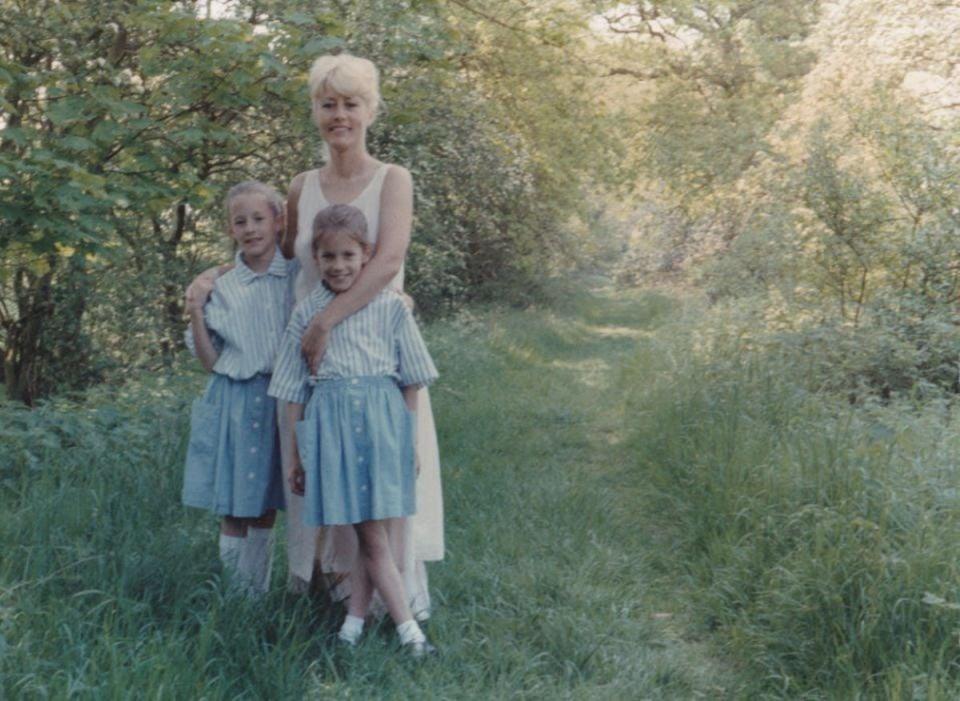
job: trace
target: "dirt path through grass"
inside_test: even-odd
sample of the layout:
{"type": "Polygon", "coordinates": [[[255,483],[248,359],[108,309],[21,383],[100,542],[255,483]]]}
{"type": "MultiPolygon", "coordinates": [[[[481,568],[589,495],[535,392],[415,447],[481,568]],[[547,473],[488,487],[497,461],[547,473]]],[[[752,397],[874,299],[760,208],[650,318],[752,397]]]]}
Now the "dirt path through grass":
{"type": "Polygon", "coordinates": [[[633,417],[626,417],[620,366],[643,346],[656,345],[658,329],[674,310],[665,298],[641,293],[622,295],[602,288],[580,294],[559,308],[495,314],[474,324],[438,330],[433,339],[445,377],[435,394],[444,454],[450,554],[433,579],[444,598],[437,621],[449,652],[477,671],[477,682],[547,697],[553,694],[583,698],[717,698],[732,694],[736,683],[684,629],[683,597],[655,582],[652,563],[671,557],[650,513],[645,513],[622,438],[633,417]]]}

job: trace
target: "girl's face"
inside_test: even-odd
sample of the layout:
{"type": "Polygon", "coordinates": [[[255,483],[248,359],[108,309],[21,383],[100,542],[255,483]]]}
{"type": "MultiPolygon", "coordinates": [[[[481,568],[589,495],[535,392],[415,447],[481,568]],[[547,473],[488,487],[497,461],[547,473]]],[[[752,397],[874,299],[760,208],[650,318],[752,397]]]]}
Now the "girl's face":
{"type": "Polygon", "coordinates": [[[348,290],[355,282],[362,268],[368,261],[370,256],[366,248],[362,246],[346,232],[331,232],[322,238],[315,252],[315,259],[322,278],[332,292],[339,293],[348,290]]]}
{"type": "Polygon", "coordinates": [[[255,265],[259,262],[270,260],[275,249],[282,222],[270,205],[266,197],[257,193],[246,193],[235,196],[228,205],[230,234],[242,251],[245,263],[249,266],[255,265]]]}
{"type": "Polygon", "coordinates": [[[354,96],[340,94],[328,88],[324,89],[313,97],[312,106],[313,119],[322,137],[332,149],[344,149],[357,143],[364,144],[366,131],[373,118],[364,101],[354,96]]]}

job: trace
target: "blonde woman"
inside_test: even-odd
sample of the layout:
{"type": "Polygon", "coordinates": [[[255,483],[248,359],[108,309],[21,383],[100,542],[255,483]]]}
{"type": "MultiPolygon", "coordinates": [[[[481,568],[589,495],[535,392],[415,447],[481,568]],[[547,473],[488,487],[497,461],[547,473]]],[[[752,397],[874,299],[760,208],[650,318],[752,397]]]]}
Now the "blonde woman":
{"type": "MultiPolygon", "coordinates": [[[[413,183],[409,172],[402,166],[381,162],[367,151],[366,134],[377,115],[380,104],[378,71],[371,61],[347,54],[321,56],[313,63],[308,80],[312,118],[325,144],[326,162],[320,168],[300,173],[292,180],[287,201],[287,228],[282,247],[286,257],[299,259],[302,267],[295,290],[298,301],[317,284],[319,273],[311,255],[311,224],[317,212],[331,204],[350,204],[361,210],[367,219],[370,242],[374,253],[355,284],[313,319],[302,344],[309,365],[314,369],[322,356],[330,330],[348,316],[361,309],[385,288],[403,290],[403,263],[410,241],[413,210],[413,183]]],[[[417,515],[391,522],[390,533],[395,558],[403,577],[412,609],[420,620],[429,616],[430,602],[423,562],[443,559],[444,543],[438,450],[429,394],[426,389],[420,390],[416,447],[420,470],[417,482],[417,515]]],[[[307,583],[313,575],[315,557],[321,571],[340,583],[333,592],[338,598],[346,594],[342,576],[352,571],[357,560],[357,543],[353,528],[332,527],[319,534],[301,525],[299,497],[288,494],[288,553],[291,575],[307,583]]],[[[356,577],[348,581],[356,587],[356,577]]]]}

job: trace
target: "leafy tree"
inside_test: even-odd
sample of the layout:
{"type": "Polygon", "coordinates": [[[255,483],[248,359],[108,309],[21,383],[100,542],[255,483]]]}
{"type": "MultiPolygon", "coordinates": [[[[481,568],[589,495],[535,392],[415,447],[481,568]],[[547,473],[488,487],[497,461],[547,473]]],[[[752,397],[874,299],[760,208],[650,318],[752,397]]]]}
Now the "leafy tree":
{"type": "Polygon", "coordinates": [[[817,17],[818,2],[783,0],[709,0],[702,2],[645,0],[631,3],[595,3],[604,16],[608,33],[623,38],[607,58],[609,76],[626,75],[647,86],[650,94],[644,102],[642,148],[639,154],[641,172],[669,184],[675,197],[686,203],[705,197],[712,189],[735,181],[767,150],[766,135],[799,88],[799,81],[812,65],[813,55],[803,42],[817,17]]]}
{"type": "MultiPolygon", "coordinates": [[[[181,345],[181,287],[199,267],[224,258],[220,191],[235,180],[256,177],[282,187],[296,171],[317,165],[320,141],[310,120],[304,81],[309,64],[318,54],[344,48],[373,59],[381,68],[387,108],[370,134],[373,150],[381,158],[408,164],[417,179],[417,217],[409,282],[424,311],[437,313],[496,283],[506,290],[527,290],[543,270],[564,258],[563,222],[578,212],[577,181],[593,170],[586,151],[568,148],[591,140],[550,124],[569,96],[565,73],[550,74],[550,54],[573,25],[538,35],[515,34],[510,48],[510,80],[501,83],[487,19],[465,30],[461,13],[476,14],[441,2],[242,0],[216,4],[149,0],[107,0],[99,4],[43,1],[36,3],[4,2],[4,33],[0,40],[0,85],[5,119],[0,124],[0,323],[7,393],[28,402],[52,391],[80,387],[119,366],[169,363],[181,345]],[[539,81],[521,100],[527,79],[539,81]]],[[[580,115],[595,114],[594,106],[577,108],[580,115]]]]}
{"type": "MultiPolygon", "coordinates": [[[[0,215],[0,250],[4,254],[2,315],[5,382],[9,396],[28,401],[54,388],[39,380],[58,345],[42,332],[57,314],[52,289],[66,285],[66,271],[76,281],[95,269],[99,278],[130,277],[130,267],[150,278],[138,280],[150,289],[148,299],[137,300],[167,321],[158,342],[168,358],[179,345],[172,329],[180,325],[180,298],[184,274],[179,250],[198,224],[195,213],[212,201],[216,179],[238,174],[249,160],[265,159],[281,130],[273,126],[283,115],[275,86],[279,64],[269,56],[269,38],[240,21],[197,21],[192,3],[141,2],[70,2],[6,3],[0,69],[6,120],[0,138],[0,175],[4,175],[0,215]]],[[[117,334],[143,310],[125,306],[122,294],[102,301],[120,306],[117,334]]],[[[62,389],[81,382],[90,357],[75,357],[78,374],[57,377],[62,389]]],[[[73,294],[100,296],[96,288],[87,283],[73,287],[73,294]]],[[[80,300],[72,307],[82,313],[89,300],[80,300]]]]}

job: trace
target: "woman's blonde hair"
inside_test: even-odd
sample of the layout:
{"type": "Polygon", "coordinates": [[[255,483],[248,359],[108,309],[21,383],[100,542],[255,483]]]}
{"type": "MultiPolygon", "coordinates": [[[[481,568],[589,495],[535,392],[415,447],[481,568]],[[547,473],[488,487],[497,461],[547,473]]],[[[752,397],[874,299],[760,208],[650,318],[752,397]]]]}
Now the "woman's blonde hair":
{"type": "Polygon", "coordinates": [[[376,117],[380,104],[379,77],[376,66],[369,60],[345,53],[334,55],[324,55],[315,60],[309,72],[308,82],[311,99],[327,88],[343,95],[355,97],[361,100],[368,108],[372,117],[376,117]]]}

